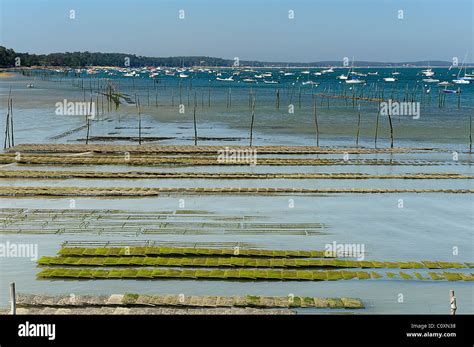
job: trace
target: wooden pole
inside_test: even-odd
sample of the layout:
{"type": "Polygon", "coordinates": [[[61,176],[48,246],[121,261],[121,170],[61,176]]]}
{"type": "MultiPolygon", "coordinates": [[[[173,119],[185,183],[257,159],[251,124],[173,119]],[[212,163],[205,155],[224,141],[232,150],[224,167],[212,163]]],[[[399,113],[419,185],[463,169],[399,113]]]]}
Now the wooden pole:
{"type": "Polygon", "coordinates": [[[16,315],[16,289],[15,284],[14,282],[10,284],[10,296],[11,310],[10,314],[12,315],[16,315]]]}
{"type": "Polygon", "coordinates": [[[195,146],[197,146],[198,140],[197,130],[196,113],[196,102],[194,102],[193,114],[194,132],[194,142],[195,146]]]}
{"type": "Polygon", "coordinates": [[[358,146],[359,142],[360,126],[361,120],[360,103],[358,106],[358,120],[357,127],[356,142],[356,146],[358,146]]]}
{"type": "Polygon", "coordinates": [[[316,134],[316,141],[318,148],[319,146],[319,128],[317,115],[316,106],[316,97],[314,97],[313,102],[313,112],[315,124],[316,134]]]}
{"type": "Polygon", "coordinates": [[[252,147],[253,135],[253,129],[255,113],[255,98],[254,96],[252,103],[252,113],[250,129],[250,147],[252,147]]]}
{"type": "Polygon", "coordinates": [[[140,102],[139,97],[137,101],[138,113],[138,123],[139,139],[139,144],[140,146],[142,141],[141,138],[141,115],[140,102]]]}
{"type": "Polygon", "coordinates": [[[469,117],[469,150],[472,154],[472,110],[469,117]]]}
{"type": "Polygon", "coordinates": [[[393,127],[392,120],[390,112],[390,108],[388,111],[388,115],[390,128],[391,146],[392,149],[394,146],[394,142],[393,127]]]}
{"type": "Polygon", "coordinates": [[[374,141],[374,148],[377,148],[378,131],[379,122],[380,112],[380,104],[377,111],[376,122],[375,132],[374,141]]]}

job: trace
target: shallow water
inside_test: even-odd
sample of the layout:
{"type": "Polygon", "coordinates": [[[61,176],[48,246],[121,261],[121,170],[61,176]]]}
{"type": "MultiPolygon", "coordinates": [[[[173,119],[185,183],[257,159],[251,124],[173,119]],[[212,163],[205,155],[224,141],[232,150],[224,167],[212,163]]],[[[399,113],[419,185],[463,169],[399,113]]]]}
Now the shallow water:
{"type": "MultiPolygon", "coordinates": [[[[474,262],[474,203],[472,194],[454,194],[434,193],[424,194],[404,193],[400,194],[333,194],[254,196],[222,195],[206,196],[174,194],[156,197],[130,198],[74,198],[76,209],[115,209],[145,211],[201,210],[238,218],[245,216],[259,216],[263,222],[280,223],[323,223],[323,233],[310,236],[286,235],[163,235],[97,234],[84,232],[76,235],[59,234],[55,235],[0,234],[0,241],[38,244],[39,256],[56,254],[62,242],[68,240],[148,240],[194,242],[249,242],[259,247],[282,249],[324,249],[325,245],[331,242],[364,244],[366,260],[437,260],[459,262],[474,262]],[[184,199],[185,207],[180,207],[180,199],[184,199]],[[403,209],[398,206],[403,199],[403,209]],[[459,252],[453,255],[453,247],[459,252]]],[[[473,285],[468,282],[449,282],[389,280],[301,282],[242,282],[175,280],[137,281],[127,280],[67,281],[38,281],[35,276],[39,271],[34,261],[23,258],[0,258],[1,287],[6,289],[9,282],[15,281],[19,292],[56,294],[105,294],[131,292],[158,294],[170,293],[232,295],[236,294],[334,296],[360,297],[367,306],[366,313],[447,313],[449,309],[449,289],[455,289],[459,313],[474,313],[473,285]],[[397,301],[400,292],[404,297],[403,304],[397,301]]],[[[356,172],[377,174],[446,172],[474,175],[472,165],[460,165],[473,160],[472,154],[465,153],[468,148],[468,106],[473,106],[474,94],[472,85],[462,86],[461,109],[457,109],[455,98],[447,99],[445,108],[439,110],[435,92],[430,105],[423,105],[420,120],[402,117],[394,119],[395,145],[443,148],[446,152],[351,155],[349,159],[368,158],[407,160],[412,159],[440,160],[442,165],[430,166],[381,166],[359,165],[311,166],[254,166],[151,167],[116,165],[94,166],[65,166],[7,165],[0,169],[144,171],[209,172],[356,172]],[[458,161],[453,161],[452,151],[459,151],[458,161]]],[[[55,140],[50,138],[83,125],[85,117],[56,115],[54,104],[65,99],[82,101],[83,93],[67,79],[52,81],[35,80],[33,90],[24,87],[29,78],[0,79],[0,94],[4,100],[11,85],[14,98],[15,143],[83,143],[85,128],[55,140]]],[[[336,188],[340,187],[473,189],[474,180],[413,180],[403,179],[339,180],[334,179],[314,180],[229,180],[151,179],[130,180],[66,179],[0,179],[2,185],[16,186],[149,187],[271,187],[336,188]]],[[[257,104],[254,145],[315,145],[311,97],[303,94],[301,109],[296,105],[294,114],[288,114],[285,107],[275,110],[275,85],[251,85],[257,92],[257,104]]],[[[212,81],[212,108],[197,104],[198,135],[219,138],[240,138],[234,141],[211,140],[198,143],[225,145],[248,144],[250,113],[247,103],[249,86],[236,83],[222,85],[212,81]],[[232,107],[228,109],[225,102],[228,86],[232,87],[232,107]]],[[[162,144],[193,144],[192,112],[187,111],[184,115],[177,112],[179,81],[162,79],[158,97],[159,107],[142,107],[143,136],[167,136],[175,139],[158,142],[162,144]],[[171,93],[175,104],[171,107],[171,93]]],[[[326,146],[354,146],[357,109],[342,101],[331,101],[329,108],[317,104],[321,133],[320,144],[326,146]]],[[[91,136],[138,136],[137,119],[135,106],[122,105],[117,112],[106,114],[91,125],[91,136]]],[[[0,208],[45,208],[70,209],[71,198],[0,198],[0,208]]],[[[362,122],[360,145],[372,147],[377,106],[361,104],[362,122]]],[[[123,90],[132,95],[137,91],[144,106],[150,84],[151,105],[155,102],[152,80],[138,78],[132,83],[122,78],[117,80],[123,90]]],[[[407,81],[411,89],[418,78],[415,70],[404,69],[396,88],[401,96],[407,81]]],[[[288,80],[279,85],[282,90],[282,106],[298,98],[298,89],[288,96],[292,81],[288,80]]],[[[383,148],[389,145],[387,119],[381,119],[378,145],[383,148]]],[[[197,77],[192,82],[197,94],[206,97],[209,80],[197,77]]],[[[321,76],[322,84],[314,89],[337,88],[336,72],[332,77],[321,76]]],[[[7,290],[0,290],[0,306],[8,304],[7,290]]],[[[342,154],[297,156],[342,159],[342,154]]],[[[183,94],[183,102],[187,107],[187,94],[183,94]]],[[[437,74],[447,75],[447,71],[440,69],[437,74]]]]}

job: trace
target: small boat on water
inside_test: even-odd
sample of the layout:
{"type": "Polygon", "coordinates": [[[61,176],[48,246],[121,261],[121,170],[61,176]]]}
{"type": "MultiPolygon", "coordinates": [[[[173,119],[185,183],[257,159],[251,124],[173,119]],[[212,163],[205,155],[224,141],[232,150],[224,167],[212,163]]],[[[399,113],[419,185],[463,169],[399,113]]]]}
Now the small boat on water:
{"type": "Polygon", "coordinates": [[[250,78],[246,78],[241,81],[248,83],[254,83],[258,81],[255,79],[250,78]]]}
{"type": "Polygon", "coordinates": [[[393,82],[397,81],[397,79],[393,77],[386,77],[382,79],[386,82],[393,82]]]}
{"type": "Polygon", "coordinates": [[[429,69],[423,70],[422,69],[421,74],[427,77],[430,77],[435,75],[435,71],[434,73],[431,68],[427,68],[429,69]]]}
{"type": "Polygon", "coordinates": [[[456,79],[455,79],[451,81],[455,84],[465,85],[470,84],[470,82],[471,78],[469,77],[466,78],[466,69],[464,65],[465,61],[467,57],[467,53],[464,58],[461,66],[457,75],[456,79]],[[464,77],[460,77],[460,75],[461,73],[464,67],[465,71],[464,77]]]}
{"type": "Polygon", "coordinates": [[[275,81],[271,80],[273,81],[264,80],[263,82],[266,84],[279,84],[280,82],[279,81],[275,81]]]}
{"type": "Polygon", "coordinates": [[[426,78],[428,79],[422,79],[423,82],[430,83],[436,83],[441,81],[438,79],[426,78]]]}
{"type": "Polygon", "coordinates": [[[349,79],[345,80],[345,83],[350,84],[358,84],[365,83],[365,80],[362,80],[357,78],[353,76],[351,79],[349,79]]]}
{"type": "Polygon", "coordinates": [[[462,85],[470,84],[470,81],[462,78],[453,80],[451,81],[455,84],[464,84],[462,85]]]}
{"type": "Polygon", "coordinates": [[[318,84],[317,82],[311,81],[306,81],[302,82],[302,85],[310,85],[317,86],[318,84]]]}
{"type": "Polygon", "coordinates": [[[319,76],[323,75],[322,74],[321,72],[315,72],[314,75],[319,76]]]}
{"type": "Polygon", "coordinates": [[[182,78],[187,78],[190,76],[186,74],[182,72],[182,73],[179,74],[179,77],[182,78]]]}
{"type": "Polygon", "coordinates": [[[304,70],[306,71],[302,71],[301,74],[310,74],[310,71],[308,70],[304,70]]]}
{"type": "Polygon", "coordinates": [[[368,72],[367,75],[372,76],[377,76],[378,75],[378,71],[374,72],[368,72]]]}
{"type": "Polygon", "coordinates": [[[438,86],[447,86],[452,85],[451,83],[447,81],[443,81],[443,82],[438,83],[438,86]]]}
{"type": "Polygon", "coordinates": [[[321,73],[324,74],[328,73],[332,73],[334,72],[333,68],[329,68],[329,69],[322,70],[321,73]]]}
{"type": "Polygon", "coordinates": [[[218,77],[217,76],[216,80],[221,81],[232,82],[234,81],[233,77],[224,78],[218,77]]]}
{"type": "Polygon", "coordinates": [[[457,94],[461,92],[462,91],[458,88],[457,90],[452,90],[445,88],[446,89],[442,90],[443,93],[450,94],[457,94]]]}

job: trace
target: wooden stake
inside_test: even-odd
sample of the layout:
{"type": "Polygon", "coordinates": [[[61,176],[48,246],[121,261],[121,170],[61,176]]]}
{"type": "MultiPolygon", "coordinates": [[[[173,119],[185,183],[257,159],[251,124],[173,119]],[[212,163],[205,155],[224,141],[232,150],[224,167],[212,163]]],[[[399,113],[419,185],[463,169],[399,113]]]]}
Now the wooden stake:
{"type": "Polygon", "coordinates": [[[380,106],[379,104],[377,112],[376,121],[375,133],[374,142],[375,140],[374,148],[377,148],[378,131],[379,122],[380,112],[380,106]]]}
{"type": "Polygon", "coordinates": [[[140,146],[142,141],[141,138],[141,115],[140,102],[139,97],[137,101],[138,113],[138,123],[139,139],[139,144],[140,146]]]}
{"type": "Polygon", "coordinates": [[[15,284],[14,282],[10,284],[10,297],[11,309],[10,314],[12,315],[16,315],[16,289],[15,284]]]}
{"type": "Polygon", "coordinates": [[[361,120],[360,103],[358,106],[358,120],[357,127],[356,142],[356,146],[358,146],[359,142],[360,126],[361,120]]]}
{"type": "Polygon", "coordinates": [[[194,102],[193,114],[194,130],[194,142],[195,146],[197,146],[198,140],[197,130],[196,113],[196,102],[194,102]]]}
{"type": "Polygon", "coordinates": [[[317,115],[316,106],[316,97],[314,97],[313,102],[313,112],[315,124],[316,134],[316,143],[319,148],[319,128],[317,115]]]}
{"type": "Polygon", "coordinates": [[[250,147],[252,147],[253,133],[253,129],[255,113],[255,98],[254,96],[252,103],[252,113],[250,129],[250,147]]]}

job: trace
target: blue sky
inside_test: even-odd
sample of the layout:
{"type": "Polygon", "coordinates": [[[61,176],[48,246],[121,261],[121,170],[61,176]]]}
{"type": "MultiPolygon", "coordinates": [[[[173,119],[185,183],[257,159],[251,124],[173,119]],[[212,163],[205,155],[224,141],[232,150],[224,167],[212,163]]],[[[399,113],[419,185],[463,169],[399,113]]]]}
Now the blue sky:
{"type": "Polygon", "coordinates": [[[152,56],[201,55],[221,57],[273,61],[297,61],[302,62],[341,59],[346,56],[358,60],[380,61],[449,60],[455,55],[461,60],[468,51],[468,60],[473,61],[474,24],[473,23],[473,0],[232,0],[36,0],[0,0],[0,44],[20,52],[43,53],[74,51],[93,51],[131,53],[152,56]],[[181,9],[185,11],[185,20],[179,20],[178,14],[181,9]],[[69,19],[69,10],[75,10],[76,19],[69,19]],[[294,10],[294,19],[288,19],[288,10],[294,10]],[[398,10],[403,10],[404,19],[398,19],[398,10]]]}

